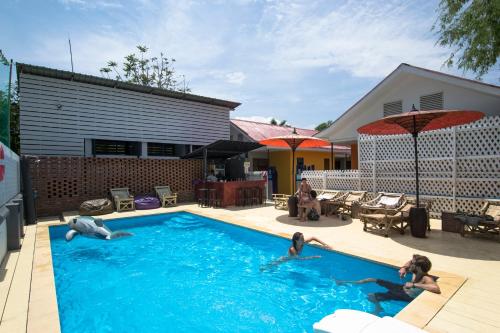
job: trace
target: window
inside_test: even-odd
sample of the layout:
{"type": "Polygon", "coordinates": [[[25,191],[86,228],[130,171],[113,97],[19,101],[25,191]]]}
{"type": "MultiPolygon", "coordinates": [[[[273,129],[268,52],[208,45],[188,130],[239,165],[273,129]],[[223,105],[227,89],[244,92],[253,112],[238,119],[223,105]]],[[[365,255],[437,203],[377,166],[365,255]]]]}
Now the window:
{"type": "Polygon", "coordinates": [[[402,100],[398,100],[400,101],[389,102],[391,103],[385,103],[383,106],[383,113],[384,117],[397,114],[402,113],[402,100]]]}
{"type": "Polygon", "coordinates": [[[148,148],[147,146],[148,152],[148,156],[175,156],[176,149],[175,148],[175,144],[159,143],[148,143],[148,148]]]}
{"type": "Polygon", "coordinates": [[[140,146],[141,146],[139,142],[122,141],[112,140],[103,140],[93,139],[93,155],[117,155],[136,156],[140,156],[140,146]]]}
{"type": "Polygon", "coordinates": [[[420,97],[420,110],[424,111],[425,110],[439,110],[443,109],[443,92],[439,92],[434,94],[426,95],[420,97]]]}

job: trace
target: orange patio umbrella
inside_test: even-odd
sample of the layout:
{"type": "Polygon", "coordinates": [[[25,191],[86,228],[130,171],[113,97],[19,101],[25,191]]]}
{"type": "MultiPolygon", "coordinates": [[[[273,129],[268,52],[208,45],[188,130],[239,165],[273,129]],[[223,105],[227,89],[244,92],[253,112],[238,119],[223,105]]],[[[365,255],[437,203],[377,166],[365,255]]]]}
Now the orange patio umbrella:
{"type": "Polygon", "coordinates": [[[292,134],[288,135],[273,137],[265,139],[259,141],[260,144],[269,146],[278,147],[291,148],[292,152],[292,193],[296,192],[295,191],[295,152],[297,148],[314,148],[323,147],[330,144],[330,142],[326,140],[321,139],[314,137],[302,135],[297,134],[295,127],[292,134]]]}

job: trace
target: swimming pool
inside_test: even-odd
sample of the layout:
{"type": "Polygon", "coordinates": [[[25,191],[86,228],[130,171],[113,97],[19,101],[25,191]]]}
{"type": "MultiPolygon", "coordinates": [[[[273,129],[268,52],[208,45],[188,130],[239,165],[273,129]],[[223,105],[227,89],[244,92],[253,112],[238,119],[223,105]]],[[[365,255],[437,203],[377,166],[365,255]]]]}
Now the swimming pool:
{"type": "MultiPolygon", "coordinates": [[[[357,285],[337,285],[333,279],[352,280],[375,277],[403,284],[394,268],[342,254],[308,246],[303,251],[303,256],[320,255],[320,259],[306,260],[294,260],[263,270],[268,263],[286,254],[290,241],[285,239],[185,212],[110,220],[105,224],[113,230],[129,230],[135,236],[109,241],[78,237],[69,243],[64,240],[67,226],[50,227],[51,246],[59,314],[62,332],[311,332],[313,323],[340,307],[371,312],[375,308],[367,298],[368,293],[385,290],[375,284],[357,285]]],[[[383,315],[395,315],[408,303],[391,301],[381,303],[384,309],[383,315]]]]}

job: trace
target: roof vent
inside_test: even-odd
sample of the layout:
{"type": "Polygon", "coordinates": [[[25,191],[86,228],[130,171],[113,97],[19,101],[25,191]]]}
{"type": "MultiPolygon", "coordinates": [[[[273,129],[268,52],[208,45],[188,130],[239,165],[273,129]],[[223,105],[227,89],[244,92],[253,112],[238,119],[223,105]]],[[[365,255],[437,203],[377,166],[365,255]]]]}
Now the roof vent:
{"type": "Polygon", "coordinates": [[[383,104],[383,113],[384,117],[388,116],[402,113],[402,100],[383,104]]]}
{"type": "Polygon", "coordinates": [[[443,92],[439,92],[434,94],[426,95],[420,97],[420,110],[424,111],[427,110],[439,110],[443,109],[443,92]]]}

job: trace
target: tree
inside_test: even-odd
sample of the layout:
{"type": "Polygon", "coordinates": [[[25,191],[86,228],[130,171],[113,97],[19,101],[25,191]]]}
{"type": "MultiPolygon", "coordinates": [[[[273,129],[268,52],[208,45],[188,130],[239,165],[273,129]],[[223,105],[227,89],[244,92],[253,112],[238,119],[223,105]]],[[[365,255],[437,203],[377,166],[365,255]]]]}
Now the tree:
{"type": "Polygon", "coordinates": [[[278,125],[283,127],[284,126],[289,127],[287,124],[287,120],[283,120],[279,123],[280,124],[278,125]]]}
{"type": "Polygon", "coordinates": [[[331,120],[326,121],[328,122],[324,122],[315,127],[315,130],[319,132],[324,130],[331,126],[333,123],[333,121],[331,120]]]}
{"type": "Polygon", "coordinates": [[[444,46],[455,48],[444,64],[450,67],[454,65],[456,60],[457,67],[465,71],[470,70],[475,73],[478,79],[482,77],[492,67],[496,64],[500,56],[500,1],[496,0],[441,0],[439,7],[439,16],[435,24],[433,25],[432,30],[437,30],[439,37],[437,44],[444,46]]]}
{"type": "Polygon", "coordinates": [[[111,74],[117,80],[142,85],[177,91],[186,92],[192,91],[187,86],[184,78],[182,82],[178,82],[175,77],[175,71],[173,67],[175,59],[167,57],[164,53],[160,53],[160,57],[148,57],[147,53],[149,49],[145,46],[136,46],[140,54],[130,54],[124,57],[124,61],[121,69],[116,61],[110,60],[105,67],[100,69],[101,75],[111,79],[111,74]]]}
{"type": "Polygon", "coordinates": [[[273,117],[270,121],[270,124],[273,125],[278,125],[277,120],[274,118],[273,117]]]}

